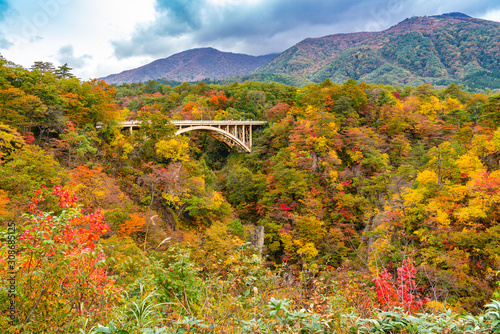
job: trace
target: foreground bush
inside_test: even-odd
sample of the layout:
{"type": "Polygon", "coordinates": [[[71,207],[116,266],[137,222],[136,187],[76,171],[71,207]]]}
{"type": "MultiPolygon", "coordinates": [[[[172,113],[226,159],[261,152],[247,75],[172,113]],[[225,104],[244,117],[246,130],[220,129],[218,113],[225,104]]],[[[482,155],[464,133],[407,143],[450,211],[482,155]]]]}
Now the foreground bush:
{"type": "MultiPolygon", "coordinates": [[[[75,331],[80,325],[80,320],[84,318],[93,323],[105,320],[112,307],[117,295],[117,288],[103,267],[105,259],[104,254],[96,242],[109,228],[104,222],[103,217],[99,212],[84,214],[77,205],[74,194],[55,186],[53,194],[57,196],[62,213],[55,215],[37,210],[37,204],[43,200],[40,190],[30,206],[30,214],[25,216],[26,222],[19,230],[17,242],[16,267],[12,270],[3,262],[0,268],[1,291],[0,295],[2,315],[6,314],[5,309],[10,305],[6,281],[14,276],[16,292],[15,299],[16,315],[9,327],[9,318],[2,316],[1,321],[4,328],[9,328],[11,332],[22,331],[29,333],[41,332],[64,333],[75,331]]],[[[8,242],[2,242],[0,246],[0,259],[7,259],[8,242]]]]}

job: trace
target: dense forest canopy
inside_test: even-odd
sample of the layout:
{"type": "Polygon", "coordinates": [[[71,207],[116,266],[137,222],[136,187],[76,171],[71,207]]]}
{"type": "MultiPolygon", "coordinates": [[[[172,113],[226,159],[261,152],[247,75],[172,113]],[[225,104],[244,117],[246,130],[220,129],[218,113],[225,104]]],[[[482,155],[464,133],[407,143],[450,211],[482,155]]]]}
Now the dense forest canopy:
{"type": "Polygon", "coordinates": [[[500,94],[470,93],[454,84],[440,90],[426,83],[416,87],[365,84],[351,79],[339,85],[328,80],[299,89],[279,83],[183,84],[174,87],[158,82],[111,86],[100,80],[82,81],[72,76],[68,67],[39,62],[28,70],[2,59],[0,67],[0,136],[1,312],[0,326],[13,331],[63,333],[222,333],[303,333],[374,332],[382,322],[388,332],[416,326],[486,333],[499,324],[494,312],[500,291],[497,284],[500,261],[500,94]],[[175,137],[170,120],[199,119],[251,119],[268,121],[263,130],[255,132],[252,154],[233,153],[211,137],[198,133],[175,137]],[[143,126],[131,135],[120,130],[119,122],[130,119],[143,120],[143,126]],[[251,243],[257,226],[264,226],[264,249],[256,249],[251,243]],[[11,240],[15,240],[15,268],[8,263],[11,240]],[[9,295],[9,279],[15,277],[16,296],[9,295]],[[16,314],[10,319],[9,306],[14,299],[16,314]]]}

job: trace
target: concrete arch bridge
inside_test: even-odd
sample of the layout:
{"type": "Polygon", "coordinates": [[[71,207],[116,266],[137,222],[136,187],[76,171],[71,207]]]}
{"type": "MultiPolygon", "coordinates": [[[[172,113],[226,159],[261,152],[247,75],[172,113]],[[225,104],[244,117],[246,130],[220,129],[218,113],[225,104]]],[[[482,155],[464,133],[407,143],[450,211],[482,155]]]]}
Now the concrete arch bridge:
{"type": "MultiPolygon", "coordinates": [[[[223,143],[231,149],[241,152],[245,152],[250,153],[252,149],[252,137],[254,129],[268,123],[264,121],[255,121],[249,120],[245,121],[225,120],[218,121],[214,120],[178,120],[170,122],[177,128],[175,135],[179,135],[191,131],[197,131],[205,133],[223,143]]],[[[141,126],[141,121],[127,121],[122,123],[123,128],[127,129],[131,132],[141,126]]]]}

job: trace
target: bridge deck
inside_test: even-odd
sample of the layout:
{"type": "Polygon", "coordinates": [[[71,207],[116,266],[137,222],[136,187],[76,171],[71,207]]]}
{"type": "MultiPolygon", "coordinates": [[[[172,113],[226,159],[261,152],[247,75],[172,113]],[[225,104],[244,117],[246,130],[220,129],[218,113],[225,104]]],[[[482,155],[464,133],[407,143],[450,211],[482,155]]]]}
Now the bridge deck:
{"type": "MultiPolygon", "coordinates": [[[[176,127],[177,127],[176,135],[190,131],[200,131],[208,134],[227,145],[228,147],[236,149],[241,152],[251,152],[252,144],[252,135],[254,126],[261,126],[267,123],[266,121],[242,120],[174,120],[170,123],[176,127]]],[[[128,128],[131,133],[133,129],[139,129],[142,123],[142,121],[133,120],[135,121],[127,121],[120,123],[123,128],[128,128]]]]}
{"type": "MultiPolygon", "coordinates": [[[[229,125],[263,125],[267,123],[266,121],[244,120],[173,120],[169,121],[174,125],[181,126],[191,126],[204,125],[208,126],[229,125]]],[[[135,120],[131,121],[125,121],[120,123],[123,127],[138,126],[142,123],[140,122],[142,121],[135,120]]]]}

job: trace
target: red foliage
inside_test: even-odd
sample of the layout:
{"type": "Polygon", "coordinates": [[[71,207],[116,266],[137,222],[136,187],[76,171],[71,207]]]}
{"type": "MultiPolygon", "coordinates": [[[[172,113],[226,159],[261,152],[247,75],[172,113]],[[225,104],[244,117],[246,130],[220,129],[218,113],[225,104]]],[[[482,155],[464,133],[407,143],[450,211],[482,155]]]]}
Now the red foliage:
{"type": "Polygon", "coordinates": [[[35,142],[35,139],[32,132],[28,132],[24,135],[24,139],[27,144],[31,144],[35,142]]]}
{"type": "Polygon", "coordinates": [[[280,230],[279,230],[278,234],[286,234],[291,232],[291,225],[289,224],[284,224],[280,230]]]}
{"type": "MultiPolygon", "coordinates": [[[[85,215],[80,208],[77,208],[76,197],[72,191],[54,187],[53,195],[57,195],[60,208],[66,209],[58,217],[37,210],[37,203],[43,201],[43,188],[36,191],[35,196],[30,205],[30,211],[34,213],[26,223],[26,228],[19,238],[18,243],[20,266],[17,278],[18,288],[22,295],[33,297],[43,295],[44,291],[51,291],[37,307],[39,314],[46,312],[65,314],[60,321],[65,322],[65,317],[72,318],[76,316],[95,317],[100,320],[111,307],[111,302],[118,290],[114,285],[114,281],[108,274],[103,266],[105,255],[97,245],[97,240],[110,229],[100,211],[85,215]],[[68,303],[57,303],[57,300],[64,300],[68,303]]],[[[30,310],[23,309],[22,313],[30,310]]]]}
{"type": "Polygon", "coordinates": [[[473,188],[476,191],[482,192],[491,195],[498,193],[500,190],[500,178],[496,177],[491,177],[489,172],[484,172],[479,179],[475,180],[473,188]]]}
{"type": "Polygon", "coordinates": [[[349,220],[354,219],[355,219],[355,215],[349,213],[348,209],[344,207],[338,207],[338,209],[339,213],[347,219],[349,220]]]}
{"type": "Polygon", "coordinates": [[[225,109],[229,107],[230,103],[229,99],[226,96],[224,91],[220,91],[219,93],[218,91],[218,95],[214,95],[210,97],[209,101],[211,106],[216,109],[225,109]]]}
{"type": "Polygon", "coordinates": [[[290,108],[290,105],[282,102],[277,104],[271,108],[266,112],[267,116],[267,119],[271,120],[276,121],[280,120],[285,117],[287,113],[290,108]]]}
{"type": "Polygon", "coordinates": [[[47,189],[45,188],[47,187],[42,187],[37,190],[36,190],[34,195],[30,203],[29,204],[29,209],[28,209],[30,213],[36,213],[37,211],[37,204],[42,201],[44,200],[43,194],[43,190],[47,189]]]}
{"type": "Polygon", "coordinates": [[[331,96],[329,95],[327,95],[325,103],[325,110],[329,112],[333,111],[332,110],[332,109],[334,102],[331,96]]]}
{"type": "Polygon", "coordinates": [[[292,208],[286,204],[284,203],[280,203],[280,209],[287,214],[288,214],[294,209],[292,208]]]}
{"type": "MultiPolygon", "coordinates": [[[[42,230],[42,238],[34,243],[40,245],[45,240],[52,240],[69,244],[74,245],[74,249],[79,248],[93,250],[95,246],[94,242],[100,238],[103,234],[110,230],[109,226],[104,222],[104,218],[101,212],[96,212],[86,215],[82,215],[79,209],[72,217],[68,219],[68,223],[60,230],[51,228],[54,227],[52,216],[43,213],[37,210],[37,203],[43,200],[42,189],[35,191],[35,196],[30,204],[30,212],[37,212],[40,220],[36,225],[22,234],[19,239],[29,239],[38,234],[42,230]]],[[[76,207],[76,197],[72,191],[62,189],[61,187],[55,186],[53,194],[58,196],[59,208],[65,208],[76,207]]]]}
{"type": "Polygon", "coordinates": [[[66,208],[75,207],[76,205],[77,198],[75,194],[71,191],[65,190],[63,189],[59,186],[54,186],[54,190],[52,194],[58,196],[58,201],[60,209],[61,208],[66,208]]]}
{"type": "Polygon", "coordinates": [[[396,307],[400,307],[409,313],[413,313],[417,311],[421,311],[423,307],[429,300],[428,298],[421,298],[418,293],[415,278],[416,271],[413,260],[409,258],[404,260],[401,266],[397,268],[397,283],[395,283],[393,278],[385,267],[383,270],[373,281],[375,281],[377,298],[384,310],[396,307]]]}

